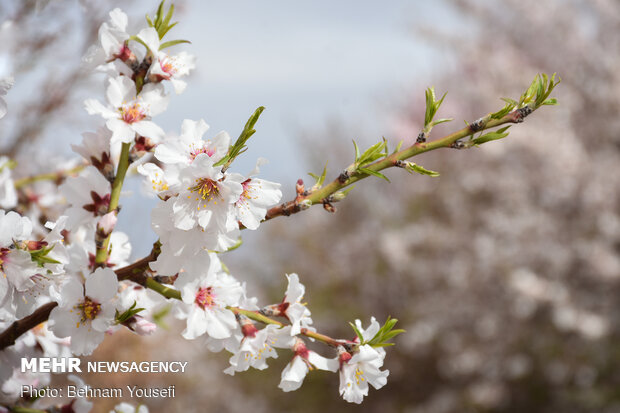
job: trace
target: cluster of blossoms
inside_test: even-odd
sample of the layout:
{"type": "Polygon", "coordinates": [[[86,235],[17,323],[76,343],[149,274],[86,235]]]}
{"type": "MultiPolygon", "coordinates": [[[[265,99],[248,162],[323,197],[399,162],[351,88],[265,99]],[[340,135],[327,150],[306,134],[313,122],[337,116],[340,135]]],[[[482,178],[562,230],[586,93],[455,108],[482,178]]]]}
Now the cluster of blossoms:
{"type": "MultiPolygon", "coordinates": [[[[267,359],[279,357],[276,349],[289,349],[293,356],[282,373],[279,387],[284,391],[298,390],[310,369],[340,372],[340,394],[348,401],[358,403],[368,394],[368,384],[378,389],[386,384],[387,370],[381,370],[385,354],[380,337],[383,330],[373,318],[367,330],[357,320],[355,340],[332,339],[315,331],[309,309],[301,302],[306,290],[296,274],[287,275],[288,287],[281,302],[259,308],[256,299],[247,296],[245,285],[227,272],[218,255],[239,244],[242,229],[257,230],[270,208],[281,201],[280,185],[257,177],[264,160],[259,158],[255,169],[246,175],[229,171],[229,167],[250,135],[233,142],[226,131],[205,139],[209,127],[204,120],[183,120],[180,136],[168,135],[151,119],[165,110],[169,101],[168,84],[178,94],[186,88],[182,79],[194,68],[194,57],[184,52],[170,56],[161,50],[183,41],[161,42],[171,26],[160,16],[136,35],[127,34],[128,18],[117,8],[99,30],[99,44],[91,50],[86,63],[107,76],[106,103],[91,98],[85,101],[86,112],[102,117],[102,126],[95,132],[84,133],[82,143],[72,147],[85,160],[77,175],[68,177],[58,189],[66,204],[61,216],[39,228],[28,216],[27,206],[19,204],[8,158],[0,158],[0,303],[0,361],[0,405],[23,404],[18,391],[24,384],[40,388],[49,385],[49,374],[21,372],[18,368],[20,357],[58,357],[90,355],[110,332],[125,327],[140,335],[151,334],[157,325],[149,320],[162,307],[173,304],[173,315],[186,322],[183,338],[203,340],[209,350],[231,352],[228,374],[267,367],[267,359]],[[131,245],[126,234],[116,230],[120,189],[130,164],[144,177],[147,190],[161,200],[152,212],[152,227],[159,238],[151,258],[137,279],[129,267],[131,245]],[[44,307],[51,308],[48,322],[10,339],[10,324],[44,307]],[[332,347],[330,359],[307,348],[305,339],[322,341],[332,347]],[[147,279],[159,285],[154,276],[169,288],[149,290],[147,279]]],[[[70,411],[88,411],[92,403],[78,398],[65,406],[70,411]]],[[[133,407],[122,404],[115,411],[132,411],[133,407]]]]}

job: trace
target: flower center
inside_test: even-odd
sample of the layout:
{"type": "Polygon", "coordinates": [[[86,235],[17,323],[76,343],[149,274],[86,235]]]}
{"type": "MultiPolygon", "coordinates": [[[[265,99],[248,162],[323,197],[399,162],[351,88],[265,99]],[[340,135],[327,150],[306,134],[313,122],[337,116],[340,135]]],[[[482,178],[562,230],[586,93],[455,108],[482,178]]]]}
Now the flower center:
{"type": "MultiPolygon", "coordinates": [[[[196,192],[200,197],[195,199],[198,201],[202,200],[208,202],[214,200],[214,204],[217,204],[217,199],[223,199],[220,193],[220,189],[217,182],[209,178],[200,178],[196,180],[196,185],[187,189],[192,192],[196,192]]],[[[188,195],[188,199],[192,197],[188,195]]],[[[204,204],[203,206],[205,207],[208,205],[204,204]]],[[[200,205],[198,205],[198,209],[200,209],[200,205]]]]}
{"type": "Polygon", "coordinates": [[[164,179],[159,177],[159,173],[155,172],[153,179],[151,179],[152,187],[153,191],[160,192],[168,190],[169,188],[168,183],[163,180],[164,179]]]}
{"type": "Polygon", "coordinates": [[[136,100],[129,104],[125,104],[120,107],[119,110],[123,121],[130,124],[141,121],[147,116],[147,112],[145,108],[140,106],[140,102],[136,100]]]}
{"type": "Polygon", "coordinates": [[[190,152],[190,160],[192,161],[199,155],[204,153],[208,155],[210,158],[215,153],[215,149],[207,148],[203,147],[203,148],[196,149],[192,149],[190,152]]]}
{"type": "Polygon", "coordinates": [[[200,308],[204,310],[213,307],[215,304],[215,298],[213,294],[212,287],[207,287],[205,288],[200,288],[196,295],[195,302],[200,308]]]}
{"type": "Polygon", "coordinates": [[[356,367],[355,376],[356,384],[359,385],[361,381],[362,382],[365,381],[364,375],[364,371],[362,370],[358,367],[357,369],[356,367]]]}
{"type": "Polygon", "coordinates": [[[7,257],[10,252],[10,249],[6,248],[0,248],[0,270],[2,270],[2,266],[7,257]]]}
{"type": "MultiPolygon", "coordinates": [[[[101,310],[101,305],[87,296],[85,296],[83,301],[74,307],[82,312],[81,322],[82,324],[89,320],[94,320],[101,310]]],[[[78,328],[80,324],[78,321],[78,328]]]]}
{"type": "Polygon", "coordinates": [[[176,59],[166,56],[166,57],[160,60],[160,65],[163,72],[167,73],[170,77],[175,75],[178,69],[176,59]]]}
{"type": "Polygon", "coordinates": [[[242,185],[243,191],[240,198],[243,199],[243,198],[247,199],[251,199],[252,197],[250,194],[250,189],[251,191],[250,185],[251,179],[245,180],[247,181],[242,182],[242,185]]]}

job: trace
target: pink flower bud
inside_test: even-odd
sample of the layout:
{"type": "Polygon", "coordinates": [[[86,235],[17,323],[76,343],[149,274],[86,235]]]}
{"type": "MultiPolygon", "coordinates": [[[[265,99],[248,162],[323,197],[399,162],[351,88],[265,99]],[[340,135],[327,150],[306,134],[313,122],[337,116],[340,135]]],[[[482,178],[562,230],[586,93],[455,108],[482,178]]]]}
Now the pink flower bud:
{"type": "Polygon", "coordinates": [[[113,211],[106,214],[98,221],[97,228],[97,232],[101,234],[103,237],[107,237],[113,230],[115,226],[117,221],[117,217],[115,211],[113,211]]]}
{"type": "Polygon", "coordinates": [[[156,324],[152,323],[153,322],[148,321],[142,317],[136,315],[129,321],[128,327],[137,334],[142,336],[147,335],[151,335],[157,328],[156,324]]]}

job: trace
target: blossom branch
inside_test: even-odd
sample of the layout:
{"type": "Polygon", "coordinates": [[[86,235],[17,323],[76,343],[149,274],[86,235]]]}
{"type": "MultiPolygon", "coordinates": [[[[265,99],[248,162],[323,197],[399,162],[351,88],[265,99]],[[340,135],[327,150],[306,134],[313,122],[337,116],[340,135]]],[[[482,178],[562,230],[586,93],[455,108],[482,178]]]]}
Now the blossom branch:
{"type": "MultiPolygon", "coordinates": [[[[123,143],[116,175],[112,187],[108,212],[116,211],[118,207],[120,195],[126,173],[129,166],[129,157],[130,143],[123,143]]],[[[108,252],[111,233],[103,241],[101,245],[97,247],[95,263],[99,266],[104,266],[108,258],[108,252]]]]}
{"type": "MultiPolygon", "coordinates": [[[[58,305],[56,302],[50,302],[40,307],[28,316],[14,322],[4,331],[0,335],[0,350],[13,345],[18,338],[25,333],[39,324],[48,320],[51,310],[58,305]]],[[[158,283],[154,284],[155,281],[148,277],[149,267],[149,263],[155,260],[159,252],[159,243],[156,242],[150,254],[132,264],[116,270],[115,272],[119,280],[130,280],[144,286],[148,286],[152,289],[161,293],[166,291],[166,287],[158,283]],[[149,284],[149,279],[153,282],[149,284]]],[[[173,290],[168,288],[167,290],[173,290]]]]}
{"type": "Polygon", "coordinates": [[[55,302],[51,302],[42,306],[28,316],[27,316],[22,319],[14,321],[5,331],[0,334],[0,350],[15,344],[15,342],[20,336],[41,323],[47,321],[50,313],[58,304],[55,302]]]}
{"type": "Polygon", "coordinates": [[[21,178],[14,181],[14,185],[16,189],[24,187],[36,182],[43,181],[53,181],[59,183],[63,181],[67,177],[75,175],[85,168],[86,164],[82,164],[73,168],[66,170],[48,173],[21,178]]]}
{"type": "MultiPolygon", "coordinates": [[[[378,172],[391,167],[402,167],[402,162],[417,155],[441,148],[449,148],[453,147],[462,148],[457,144],[461,140],[479,132],[506,124],[514,124],[523,122],[524,118],[537,108],[526,106],[526,110],[517,109],[498,119],[493,119],[489,116],[480,119],[459,130],[441,138],[428,142],[417,142],[410,146],[364,167],[372,172],[378,172]]],[[[328,205],[336,201],[333,194],[373,174],[354,169],[353,163],[340,176],[321,188],[297,195],[295,199],[272,208],[267,211],[264,221],[270,220],[279,216],[288,216],[309,208],[312,205],[319,204],[328,205]]]]}

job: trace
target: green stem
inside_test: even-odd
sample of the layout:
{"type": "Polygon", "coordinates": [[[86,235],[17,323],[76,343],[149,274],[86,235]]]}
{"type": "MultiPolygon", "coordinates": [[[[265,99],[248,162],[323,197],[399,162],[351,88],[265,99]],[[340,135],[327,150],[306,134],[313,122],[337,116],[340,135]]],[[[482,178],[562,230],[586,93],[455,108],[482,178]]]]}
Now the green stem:
{"type": "MultiPolygon", "coordinates": [[[[227,306],[226,308],[234,312],[234,313],[243,315],[250,319],[267,325],[270,324],[276,325],[283,328],[286,324],[270,318],[257,311],[247,310],[237,307],[227,306]]],[[[181,300],[181,295],[180,291],[164,286],[151,278],[147,278],[145,284],[146,287],[155,291],[165,297],[175,299],[181,300]]],[[[338,346],[341,342],[326,335],[310,331],[304,328],[301,329],[301,334],[310,337],[334,347],[338,346]]]]}
{"type": "MultiPolygon", "coordinates": [[[[499,119],[490,119],[486,118],[478,128],[474,130],[471,126],[467,126],[442,138],[433,141],[422,143],[416,143],[411,146],[368,165],[364,165],[364,168],[377,172],[397,165],[399,161],[403,161],[425,152],[449,147],[457,141],[479,132],[505,124],[522,122],[523,117],[519,111],[514,111],[499,119]]],[[[330,202],[330,196],[358,181],[367,178],[369,174],[359,171],[352,171],[346,179],[337,178],[330,183],[318,189],[278,206],[272,208],[266,213],[265,221],[272,219],[281,215],[289,215],[302,211],[301,204],[308,201],[312,205],[330,202]]],[[[347,170],[357,169],[351,165],[347,170]]]]}
{"type": "MultiPolygon", "coordinates": [[[[129,165],[129,157],[130,143],[123,143],[119,162],[116,175],[112,187],[108,212],[112,212],[118,208],[120,194],[129,165]]],[[[108,252],[111,233],[103,242],[101,247],[97,248],[95,263],[100,266],[105,265],[108,258],[108,252]]]]}
{"type": "MultiPolygon", "coordinates": [[[[441,148],[445,148],[449,147],[457,141],[478,132],[474,132],[468,125],[462,129],[437,140],[425,143],[417,143],[407,148],[388,156],[365,167],[366,168],[376,172],[395,166],[398,160],[402,161],[423,153],[441,148]]],[[[318,190],[311,193],[304,199],[309,200],[314,204],[319,203],[333,193],[371,175],[361,172],[353,172],[350,176],[343,184],[338,178],[326,186],[318,190]]],[[[515,123],[514,115],[510,114],[501,119],[493,119],[486,123],[484,127],[479,130],[484,130],[499,126],[506,123],[515,123]]]]}
{"type": "Polygon", "coordinates": [[[272,319],[262,314],[257,311],[246,310],[236,307],[232,307],[228,306],[227,308],[235,313],[243,315],[252,320],[260,322],[264,324],[270,324],[277,325],[281,327],[285,326],[284,324],[278,321],[272,319]]]}
{"type": "Polygon", "coordinates": [[[65,171],[54,172],[21,178],[14,181],[14,185],[16,189],[26,186],[39,181],[58,181],[63,179],[68,176],[73,175],[78,173],[85,168],[86,165],[80,165],[65,171]]]}
{"type": "Polygon", "coordinates": [[[47,411],[45,410],[34,409],[30,408],[22,407],[13,407],[8,410],[12,413],[47,413],[47,411]]]}
{"type": "Polygon", "coordinates": [[[155,291],[164,297],[169,298],[181,300],[182,298],[180,291],[165,286],[159,283],[151,278],[147,278],[145,284],[146,287],[151,289],[155,291]]]}

